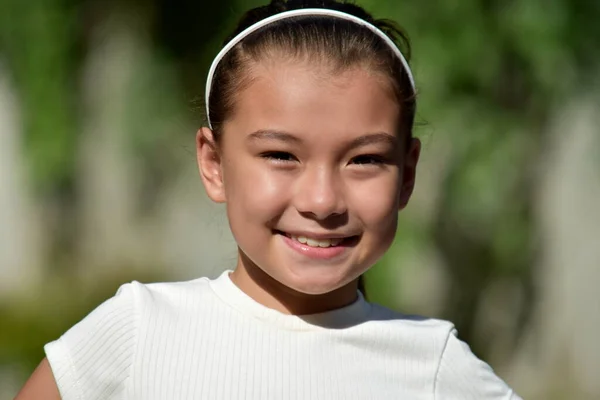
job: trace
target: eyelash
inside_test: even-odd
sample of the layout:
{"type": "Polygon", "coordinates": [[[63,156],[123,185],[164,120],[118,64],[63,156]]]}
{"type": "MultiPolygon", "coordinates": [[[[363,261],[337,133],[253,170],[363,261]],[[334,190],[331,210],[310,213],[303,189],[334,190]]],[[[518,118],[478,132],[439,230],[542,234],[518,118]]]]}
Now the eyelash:
{"type": "Polygon", "coordinates": [[[384,157],[375,155],[367,154],[366,155],[362,155],[355,157],[351,160],[351,163],[363,166],[372,165],[381,165],[386,163],[386,159],[384,157]],[[364,162],[356,162],[360,160],[364,162]]]}
{"type": "MultiPolygon", "coordinates": [[[[265,159],[275,163],[284,164],[291,163],[299,160],[292,154],[288,152],[282,151],[271,151],[260,154],[260,156],[265,159]]],[[[350,164],[358,165],[364,167],[373,165],[374,166],[379,166],[386,163],[387,161],[384,157],[376,155],[368,154],[357,156],[351,159],[350,164]]]]}
{"type": "Polygon", "coordinates": [[[288,163],[297,161],[296,157],[290,153],[282,151],[273,151],[269,152],[266,152],[262,154],[261,155],[262,158],[269,160],[276,163],[288,163]]]}

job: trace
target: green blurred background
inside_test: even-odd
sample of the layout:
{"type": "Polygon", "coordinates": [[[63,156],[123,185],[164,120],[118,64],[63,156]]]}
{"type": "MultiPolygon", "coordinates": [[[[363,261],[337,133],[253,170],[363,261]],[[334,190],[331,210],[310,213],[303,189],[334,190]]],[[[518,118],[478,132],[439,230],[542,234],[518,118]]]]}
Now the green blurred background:
{"type": "MultiPolygon", "coordinates": [[[[418,133],[425,145],[414,199],[402,214],[394,249],[367,276],[368,295],[373,300],[407,313],[419,313],[454,320],[461,337],[526,399],[600,399],[600,291],[600,79],[600,2],[596,0],[364,0],[357,2],[379,17],[392,18],[407,30],[413,46],[412,63],[419,92],[418,133]]],[[[43,344],[54,339],[128,281],[180,280],[214,275],[234,265],[236,254],[222,208],[207,201],[195,167],[194,133],[203,122],[202,99],[206,71],[221,42],[244,10],[265,2],[253,0],[0,0],[0,399],[11,399],[43,356],[43,344]]]]}

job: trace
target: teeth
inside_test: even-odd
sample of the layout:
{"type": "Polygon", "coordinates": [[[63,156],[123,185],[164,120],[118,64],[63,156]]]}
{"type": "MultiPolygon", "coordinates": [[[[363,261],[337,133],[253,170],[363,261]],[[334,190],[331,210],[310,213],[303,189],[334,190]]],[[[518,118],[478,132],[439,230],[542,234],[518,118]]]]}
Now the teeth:
{"type": "Polygon", "coordinates": [[[311,239],[307,239],[307,240],[306,244],[312,247],[320,247],[321,242],[323,245],[324,243],[324,247],[329,247],[327,246],[331,243],[330,242],[326,240],[322,241],[319,241],[311,239]]]}
{"type": "Polygon", "coordinates": [[[343,239],[326,239],[318,240],[309,238],[302,236],[291,236],[291,238],[303,244],[306,244],[311,247],[318,247],[325,248],[333,246],[337,246],[343,239]]]}

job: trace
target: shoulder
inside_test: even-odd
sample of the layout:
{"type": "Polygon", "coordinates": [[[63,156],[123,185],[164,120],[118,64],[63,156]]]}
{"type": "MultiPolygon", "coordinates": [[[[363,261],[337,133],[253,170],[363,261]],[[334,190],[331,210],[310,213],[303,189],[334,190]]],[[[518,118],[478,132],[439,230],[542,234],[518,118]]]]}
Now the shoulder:
{"type": "Polygon", "coordinates": [[[448,340],[455,328],[451,322],[439,319],[416,315],[411,315],[398,312],[373,303],[370,322],[375,327],[374,331],[379,332],[379,335],[386,335],[393,348],[399,347],[399,353],[405,354],[407,349],[415,361],[426,363],[431,369],[432,373],[436,370],[448,340]]]}
{"type": "Polygon", "coordinates": [[[371,310],[369,323],[375,327],[389,330],[393,330],[398,334],[404,334],[420,338],[430,344],[434,342],[441,352],[449,337],[455,329],[452,323],[444,320],[417,315],[412,315],[401,313],[379,305],[371,303],[371,310]]]}
{"type": "Polygon", "coordinates": [[[138,315],[136,300],[141,284],[133,283],[121,286],[115,295],[101,304],[83,319],[67,331],[58,339],[45,345],[44,349],[62,399],[100,398],[100,393],[111,392],[117,394],[122,392],[127,378],[137,335],[138,315]]]}
{"type": "Polygon", "coordinates": [[[453,324],[447,321],[415,315],[408,315],[394,311],[376,304],[371,304],[368,320],[360,326],[360,334],[364,337],[378,349],[382,347],[387,355],[395,354],[399,362],[418,363],[426,367],[430,380],[435,373],[450,334],[454,328],[453,324]]]}
{"type": "Polygon", "coordinates": [[[192,303],[197,303],[209,291],[208,278],[185,282],[143,284],[136,281],[122,285],[113,296],[100,305],[56,340],[46,345],[44,349],[62,398],[66,400],[73,398],[99,399],[109,392],[116,398],[125,394],[138,344],[143,341],[139,333],[148,325],[148,321],[158,321],[162,324],[168,324],[171,318],[192,303]]]}
{"type": "Polygon", "coordinates": [[[195,302],[204,298],[211,292],[210,285],[210,280],[207,278],[200,278],[195,280],[176,282],[164,282],[143,284],[135,281],[121,287],[120,292],[121,290],[130,291],[132,299],[141,310],[143,310],[148,307],[162,307],[179,306],[195,302]]]}
{"type": "Polygon", "coordinates": [[[393,340],[397,340],[405,355],[408,342],[415,357],[423,361],[430,361],[433,368],[434,378],[433,390],[437,399],[463,399],[516,400],[520,399],[493,370],[489,365],[475,356],[467,344],[459,339],[457,331],[453,323],[443,320],[403,314],[378,305],[373,304],[369,324],[373,324],[377,331],[393,340]]]}
{"type": "Polygon", "coordinates": [[[517,400],[521,398],[494,372],[491,366],[474,355],[469,346],[458,338],[456,329],[452,329],[446,341],[439,363],[434,385],[435,398],[446,399],[454,398],[469,399],[478,399],[517,400]]]}

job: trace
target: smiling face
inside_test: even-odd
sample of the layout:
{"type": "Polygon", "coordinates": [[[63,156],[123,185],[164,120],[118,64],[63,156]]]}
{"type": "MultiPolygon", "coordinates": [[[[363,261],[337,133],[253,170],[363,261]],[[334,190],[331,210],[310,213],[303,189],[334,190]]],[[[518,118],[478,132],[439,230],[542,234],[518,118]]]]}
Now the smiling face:
{"type": "Polygon", "coordinates": [[[236,96],[235,112],[225,124],[218,145],[206,127],[198,135],[198,156],[203,180],[208,193],[213,200],[226,203],[230,226],[241,254],[234,275],[243,291],[268,303],[266,292],[280,300],[286,296],[297,299],[317,296],[321,305],[328,309],[326,296],[332,297],[330,304],[351,302],[356,297],[356,280],[380,258],[392,243],[396,231],[397,213],[407,202],[414,184],[414,174],[419,152],[419,142],[399,134],[400,107],[384,77],[357,67],[333,75],[326,70],[300,63],[279,62],[262,64],[253,69],[253,82],[236,96]]]}

